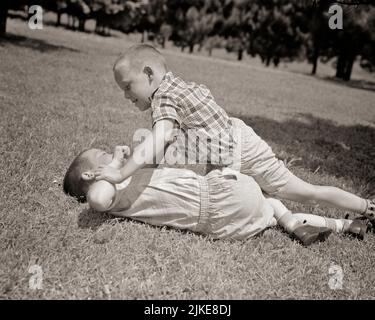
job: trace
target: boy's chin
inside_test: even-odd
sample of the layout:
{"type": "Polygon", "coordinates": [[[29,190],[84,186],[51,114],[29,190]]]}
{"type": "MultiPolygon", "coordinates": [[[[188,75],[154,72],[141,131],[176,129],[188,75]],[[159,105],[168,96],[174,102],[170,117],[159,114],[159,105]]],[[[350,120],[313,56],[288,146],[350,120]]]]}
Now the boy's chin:
{"type": "Polygon", "coordinates": [[[148,110],[151,106],[150,104],[145,104],[147,103],[143,104],[137,105],[136,106],[140,111],[144,111],[148,110]]]}

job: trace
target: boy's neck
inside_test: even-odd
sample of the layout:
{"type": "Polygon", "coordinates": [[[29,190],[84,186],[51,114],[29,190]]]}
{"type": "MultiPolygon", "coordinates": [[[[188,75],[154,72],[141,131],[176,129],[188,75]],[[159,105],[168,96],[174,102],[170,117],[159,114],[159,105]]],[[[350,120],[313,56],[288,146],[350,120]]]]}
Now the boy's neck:
{"type": "Polygon", "coordinates": [[[157,84],[158,83],[157,87],[158,89],[160,85],[163,81],[164,80],[167,73],[167,71],[162,71],[164,72],[161,72],[157,74],[155,74],[155,79],[157,84]]]}
{"type": "Polygon", "coordinates": [[[167,72],[165,72],[161,73],[155,74],[154,81],[153,91],[150,98],[153,99],[154,94],[156,93],[164,79],[167,72]]]}

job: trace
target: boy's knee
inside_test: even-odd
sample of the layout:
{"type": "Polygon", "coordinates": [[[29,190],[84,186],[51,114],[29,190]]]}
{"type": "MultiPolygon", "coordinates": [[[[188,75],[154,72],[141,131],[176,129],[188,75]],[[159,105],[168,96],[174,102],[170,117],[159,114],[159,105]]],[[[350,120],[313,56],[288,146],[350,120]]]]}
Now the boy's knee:
{"type": "Polygon", "coordinates": [[[279,198],[296,201],[303,203],[311,203],[309,204],[315,203],[319,196],[319,187],[305,182],[298,185],[291,185],[287,184],[283,187],[278,190],[275,195],[279,198]]]}

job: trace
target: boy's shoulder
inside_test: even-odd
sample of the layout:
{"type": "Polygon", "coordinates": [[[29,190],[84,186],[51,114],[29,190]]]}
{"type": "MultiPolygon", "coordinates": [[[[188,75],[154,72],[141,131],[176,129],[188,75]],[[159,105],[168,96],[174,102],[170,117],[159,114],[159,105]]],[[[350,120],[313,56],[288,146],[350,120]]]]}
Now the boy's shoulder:
{"type": "Polygon", "coordinates": [[[181,78],[176,76],[170,71],[164,75],[164,76],[160,85],[159,90],[163,91],[164,90],[171,90],[175,89],[179,87],[184,87],[185,83],[186,84],[184,80],[181,78]]]}
{"type": "Polygon", "coordinates": [[[184,87],[184,82],[183,80],[179,78],[174,76],[172,72],[169,72],[165,74],[161,83],[153,96],[153,98],[161,98],[167,96],[171,98],[176,98],[183,92],[185,85],[184,87]]]}
{"type": "Polygon", "coordinates": [[[198,85],[197,83],[190,81],[186,81],[180,77],[175,75],[169,70],[164,77],[158,89],[154,95],[164,95],[166,94],[173,98],[175,98],[179,100],[182,99],[192,92],[196,90],[202,89],[201,87],[207,88],[202,85],[198,85]]]}

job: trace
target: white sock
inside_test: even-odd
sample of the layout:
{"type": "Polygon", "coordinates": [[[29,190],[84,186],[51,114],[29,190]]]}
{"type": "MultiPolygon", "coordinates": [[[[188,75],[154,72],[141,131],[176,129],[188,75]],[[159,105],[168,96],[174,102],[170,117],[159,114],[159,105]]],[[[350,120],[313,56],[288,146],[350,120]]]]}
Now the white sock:
{"type": "Polygon", "coordinates": [[[350,220],[344,219],[340,219],[326,218],[325,216],[326,226],[328,228],[338,233],[341,233],[346,232],[352,221],[350,220]]]}
{"type": "Polygon", "coordinates": [[[277,221],[279,225],[280,225],[288,232],[293,232],[295,229],[297,227],[301,225],[302,225],[302,223],[296,219],[290,211],[286,211],[277,221]]]}

